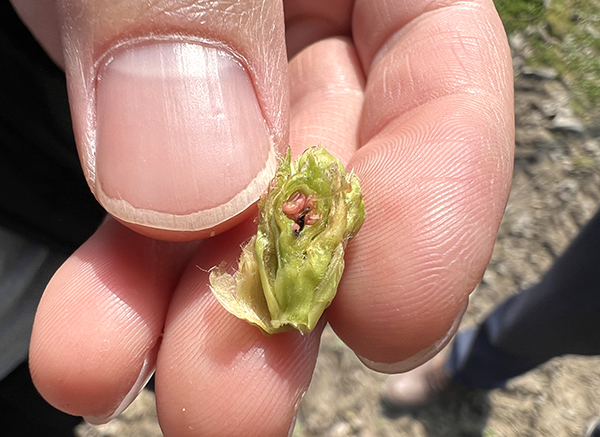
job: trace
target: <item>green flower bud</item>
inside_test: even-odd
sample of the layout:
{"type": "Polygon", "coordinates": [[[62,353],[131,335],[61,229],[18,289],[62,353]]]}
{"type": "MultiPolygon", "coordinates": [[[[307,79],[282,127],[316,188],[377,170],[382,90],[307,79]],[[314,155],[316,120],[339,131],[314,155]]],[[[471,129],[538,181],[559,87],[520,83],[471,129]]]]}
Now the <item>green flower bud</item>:
{"type": "Polygon", "coordinates": [[[212,291],[224,307],[234,315],[259,327],[267,334],[274,334],[294,328],[306,334],[315,327],[324,310],[333,300],[344,269],[344,253],[347,243],[361,228],[365,216],[364,205],[358,179],[354,173],[346,174],[343,164],[321,146],[308,148],[296,161],[292,162],[290,149],[281,160],[279,168],[267,191],[259,201],[258,232],[243,248],[236,275],[226,273],[223,265],[212,269],[209,278],[212,291]]]}

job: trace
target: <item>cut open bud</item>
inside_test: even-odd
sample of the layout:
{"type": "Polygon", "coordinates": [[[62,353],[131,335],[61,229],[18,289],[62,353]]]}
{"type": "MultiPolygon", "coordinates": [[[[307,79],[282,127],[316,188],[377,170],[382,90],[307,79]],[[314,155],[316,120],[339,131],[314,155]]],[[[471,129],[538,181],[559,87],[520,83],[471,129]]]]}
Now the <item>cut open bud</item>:
{"type": "Polygon", "coordinates": [[[344,267],[344,251],[349,240],[358,232],[364,220],[365,211],[358,179],[353,173],[347,174],[342,164],[321,146],[310,148],[295,161],[291,161],[291,151],[281,160],[279,168],[265,195],[258,201],[259,211],[258,233],[243,248],[237,272],[232,276],[221,266],[213,268],[209,278],[212,291],[224,307],[233,314],[259,327],[268,335],[294,328],[305,334],[314,329],[322,313],[334,298],[344,267]]]}

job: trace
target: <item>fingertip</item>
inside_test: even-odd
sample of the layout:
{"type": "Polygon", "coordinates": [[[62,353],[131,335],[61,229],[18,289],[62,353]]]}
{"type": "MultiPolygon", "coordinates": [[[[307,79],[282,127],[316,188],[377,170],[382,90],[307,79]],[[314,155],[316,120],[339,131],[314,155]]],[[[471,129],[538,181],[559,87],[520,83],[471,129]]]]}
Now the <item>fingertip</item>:
{"type": "Polygon", "coordinates": [[[156,336],[146,324],[137,320],[117,320],[129,310],[117,300],[108,301],[98,292],[75,294],[70,293],[71,287],[97,289],[97,285],[80,277],[70,280],[73,265],[68,263],[55,276],[50,283],[36,315],[30,346],[29,361],[33,383],[45,400],[60,410],[76,416],[87,416],[106,417],[113,413],[134,384],[139,375],[156,336]]]}
{"type": "Polygon", "coordinates": [[[440,338],[409,357],[395,362],[383,362],[377,361],[357,355],[360,361],[372,370],[382,373],[393,374],[407,372],[423,364],[432,358],[448,345],[458,330],[464,314],[467,308],[466,303],[459,312],[449,330],[440,338]]]}
{"type": "Polygon", "coordinates": [[[189,245],[176,245],[151,240],[132,232],[115,221],[109,220],[61,266],[49,283],[39,304],[34,323],[30,347],[30,366],[34,383],[44,398],[59,409],[74,415],[106,418],[115,412],[134,387],[143,371],[154,368],[156,346],[161,333],[170,296],[181,272],[180,263],[185,262],[189,245]]]}

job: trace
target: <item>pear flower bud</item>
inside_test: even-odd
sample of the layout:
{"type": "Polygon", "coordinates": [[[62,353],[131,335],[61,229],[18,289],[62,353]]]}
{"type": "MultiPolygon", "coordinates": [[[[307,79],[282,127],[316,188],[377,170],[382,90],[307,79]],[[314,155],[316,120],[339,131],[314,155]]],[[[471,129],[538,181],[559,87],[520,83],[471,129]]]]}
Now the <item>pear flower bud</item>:
{"type": "Polygon", "coordinates": [[[259,201],[258,231],[243,248],[237,272],[233,276],[226,272],[223,265],[213,268],[209,278],[212,291],[223,306],[234,315],[257,326],[266,334],[274,334],[294,328],[306,334],[315,327],[323,312],[333,300],[344,269],[344,251],[349,240],[358,232],[364,220],[365,212],[358,178],[354,173],[346,174],[343,164],[319,145],[306,150],[296,161],[292,162],[290,149],[281,160],[279,168],[269,188],[259,201]]]}

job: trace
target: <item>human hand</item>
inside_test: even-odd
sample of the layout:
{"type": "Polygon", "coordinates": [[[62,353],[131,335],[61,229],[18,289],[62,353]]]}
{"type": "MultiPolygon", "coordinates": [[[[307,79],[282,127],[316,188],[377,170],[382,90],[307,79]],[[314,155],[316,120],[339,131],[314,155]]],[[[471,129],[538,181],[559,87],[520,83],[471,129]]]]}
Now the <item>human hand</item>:
{"type": "Polygon", "coordinates": [[[12,0],[18,11],[56,61],[64,60],[79,151],[91,189],[116,220],[108,220],[57,272],[40,303],[32,338],[30,363],[35,384],[46,399],[62,410],[97,421],[105,420],[127,405],[155,364],[158,415],[165,435],[286,435],[315,363],[321,326],[307,336],[292,332],[269,337],[226,312],[209,292],[207,269],[224,261],[234,265],[242,243],[253,230],[251,201],[256,200],[269,179],[265,165],[274,150],[291,145],[297,155],[308,145],[323,144],[360,176],[368,216],[363,227],[347,248],[345,272],[338,293],[326,316],[333,329],[370,367],[385,371],[409,370],[439,351],[457,327],[468,296],[483,275],[508,194],[512,161],[513,130],[512,69],[504,33],[491,1],[447,3],[388,0],[323,2],[308,0],[285,1],[285,19],[278,1],[206,2],[174,0],[168,2],[59,0],[58,22],[62,23],[62,50],[50,21],[54,0],[12,0]],[[167,242],[147,238],[180,241],[209,236],[213,232],[220,235],[197,242],[167,242]],[[285,43],[292,60],[286,63],[285,43]],[[212,48],[201,50],[198,40],[212,48]]]}

